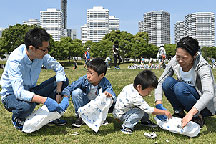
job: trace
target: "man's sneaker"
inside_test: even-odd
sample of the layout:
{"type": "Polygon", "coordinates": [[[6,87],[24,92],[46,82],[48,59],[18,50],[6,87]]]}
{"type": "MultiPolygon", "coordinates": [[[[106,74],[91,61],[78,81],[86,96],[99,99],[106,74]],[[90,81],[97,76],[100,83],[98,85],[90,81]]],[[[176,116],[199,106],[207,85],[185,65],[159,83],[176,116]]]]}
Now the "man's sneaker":
{"type": "Polygon", "coordinates": [[[109,124],[107,120],[105,120],[102,125],[108,125],[109,124]]]}
{"type": "Polygon", "coordinates": [[[12,123],[16,129],[21,130],[23,129],[24,121],[21,120],[17,118],[12,118],[12,123]]]}
{"type": "Polygon", "coordinates": [[[65,120],[57,119],[49,123],[50,126],[55,125],[61,126],[66,125],[66,121],[65,120]]]}
{"type": "Polygon", "coordinates": [[[200,125],[200,128],[202,128],[205,123],[203,118],[202,115],[198,115],[198,116],[192,118],[192,121],[195,122],[200,125]]]}
{"type": "Polygon", "coordinates": [[[76,128],[80,128],[83,123],[84,125],[84,123],[81,117],[77,118],[77,120],[75,121],[76,122],[71,125],[76,128]]]}
{"type": "Polygon", "coordinates": [[[148,127],[154,128],[158,127],[158,125],[149,120],[145,121],[141,121],[141,124],[148,127]]]}
{"type": "Polygon", "coordinates": [[[121,132],[125,134],[132,134],[133,132],[133,130],[129,128],[125,128],[121,129],[121,132]]]}
{"type": "Polygon", "coordinates": [[[185,113],[182,109],[181,111],[175,110],[173,115],[171,116],[176,117],[182,118],[185,117],[185,113]]]}

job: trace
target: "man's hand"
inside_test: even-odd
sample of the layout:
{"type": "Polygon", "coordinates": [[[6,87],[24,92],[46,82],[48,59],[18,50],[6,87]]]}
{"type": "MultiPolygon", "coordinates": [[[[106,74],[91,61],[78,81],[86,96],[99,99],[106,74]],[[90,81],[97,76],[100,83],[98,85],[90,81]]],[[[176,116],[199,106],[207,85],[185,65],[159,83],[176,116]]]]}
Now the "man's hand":
{"type": "MultiPolygon", "coordinates": [[[[165,115],[156,115],[156,116],[159,120],[166,121],[167,120],[167,116],[165,115]]],[[[156,108],[162,110],[166,110],[168,109],[164,108],[162,104],[158,104],[157,103],[156,108]]],[[[168,113],[167,115],[169,115],[168,113]]]]}
{"type": "Polygon", "coordinates": [[[60,104],[58,105],[65,111],[69,105],[69,97],[65,96],[62,100],[60,104]]]}
{"type": "Polygon", "coordinates": [[[45,100],[44,105],[46,105],[49,111],[52,112],[56,112],[56,111],[60,113],[64,111],[59,105],[56,101],[48,97],[47,96],[46,102],[45,100]]]}
{"type": "Polygon", "coordinates": [[[105,91],[104,94],[108,97],[112,97],[112,94],[108,93],[110,92],[105,91]]]}

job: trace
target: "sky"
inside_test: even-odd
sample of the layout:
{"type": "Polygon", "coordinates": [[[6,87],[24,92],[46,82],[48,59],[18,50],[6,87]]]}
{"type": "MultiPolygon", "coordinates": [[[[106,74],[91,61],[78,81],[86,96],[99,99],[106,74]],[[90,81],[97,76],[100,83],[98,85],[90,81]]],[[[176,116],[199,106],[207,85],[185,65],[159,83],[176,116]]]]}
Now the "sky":
{"type": "MultiPolygon", "coordinates": [[[[216,13],[216,0],[67,0],[67,28],[72,29],[76,29],[79,40],[80,38],[80,27],[87,23],[87,9],[91,9],[95,6],[103,6],[104,8],[109,10],[109,14],[113,16],[118,17],[120,21],[120,31],[126,31],[132,34],[136,34],[138,31],[138,22],[143,20],[143,14],[152,11],[158,11],[163,10],[170,13],[170,18],[171,36],[172,44],[174,41],[174,24],[178,21],[183,21],[186,15],[191,13],[200,12],[211,12],[216,13]]],[[[40,11],[45,11],[49,8],[54,8],[61,9],[61,0],[0,0],[0,28],[7,28],[11,25],[14,25],[18,23],[22,24],[23,22],[28,20],[32,18],[35,19],[40,19],[40,11]]]]}

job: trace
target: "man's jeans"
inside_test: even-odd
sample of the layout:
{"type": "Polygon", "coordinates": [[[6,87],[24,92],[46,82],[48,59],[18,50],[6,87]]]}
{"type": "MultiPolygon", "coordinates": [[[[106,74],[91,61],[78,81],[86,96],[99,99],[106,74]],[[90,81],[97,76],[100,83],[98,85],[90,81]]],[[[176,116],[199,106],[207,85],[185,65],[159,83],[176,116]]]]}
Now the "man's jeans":
{"type": "MultiPolygon", "coordinates": [[[[32,102],[28,102],[16,99],[15,95],[9,95],[2,101],[4,105],[7,110],[13,113],[13,114],[12,118],[16,118],[15,117],[20,119],[23,120],[32,113],[36,105],[36,103],[32,102]]],[[[56,78],[55,76],[43,82],[39,85],[30,89],[30,91],[31,91],[38,95],[46,97],[49,97],[55,100],[56,98],[55,91],[56,93],[56,78]]],[[[63,82],[62,89],[63,90],[69,83],[69,81],[67,77],[65,82],[63,82]]]]}
{"type": "MultiPolygon", "coordinates": [[[[164,93],[168,100],[171,104],[174,110],[175,112],[175,110],[179,111],[186,110],[187,112],[190,111],[197,101],[198,99],[199,101],[200,97],[198,93],[195,88],[195,87],[189,85],[184,82],[181,82],[176,80],[172,77],[167,77],[163,83],[162,86],[164,93]]],[[[205,108],[205,109],[201,111],[201,113],[203,116],[207,116],[211,115],[210,111],[205,108]]]]}
{"type": "Polygon", "coordinates": [[[141,121],[145,121],[149,119],[149,115],[145,112],[139,108],[132,108],[132,109],[125,113],[120,119],[122,122],[123,120],[122,128],[127,128],[134,129],[134,127],[141,119],[141,121]]]}

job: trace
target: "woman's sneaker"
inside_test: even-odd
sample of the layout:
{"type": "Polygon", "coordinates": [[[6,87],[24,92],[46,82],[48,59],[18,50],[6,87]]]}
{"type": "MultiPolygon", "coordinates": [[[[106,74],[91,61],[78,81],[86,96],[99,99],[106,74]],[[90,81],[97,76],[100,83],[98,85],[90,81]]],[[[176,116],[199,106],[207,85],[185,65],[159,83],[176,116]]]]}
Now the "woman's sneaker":
{"type": "Polygon", "coordinates": [[[121,129],[121,132],[125,134],[132,134],[133,132],[133,130],[129,128],[125,128],[121,129]]]}
{"type": "Polygon", "coordinates": [[[202,115],[198,115],[198,116],[192,118],[192,121],[200,125],[200,128],[202,128],[205,123],[203,118],[202,115]]]}

